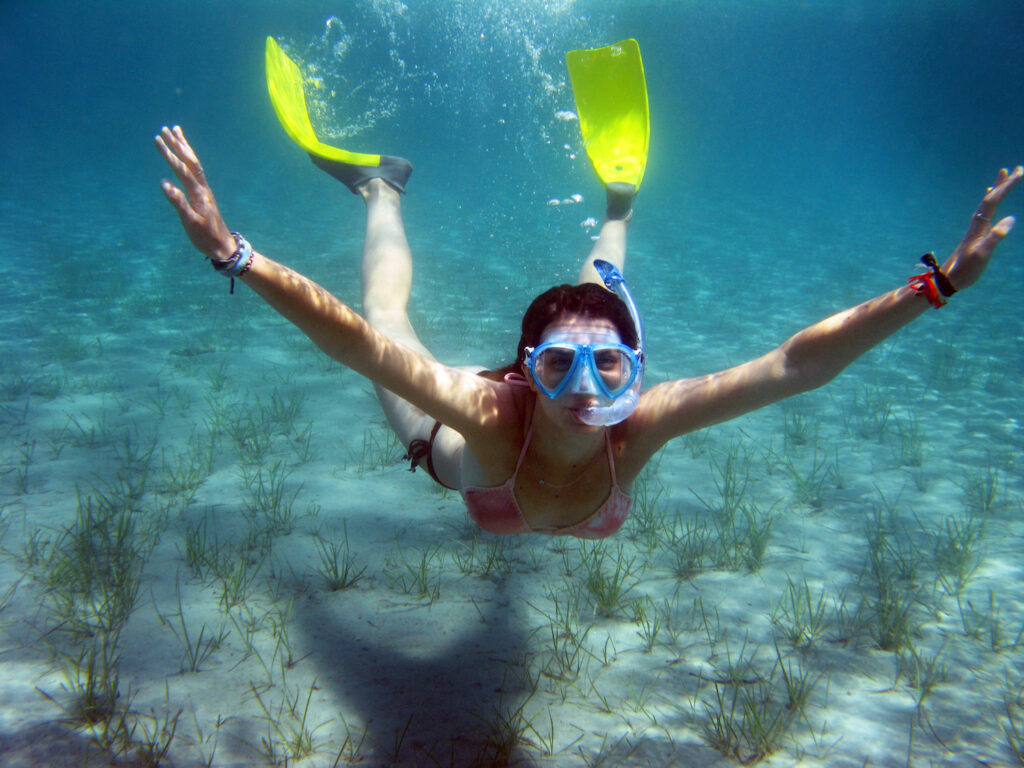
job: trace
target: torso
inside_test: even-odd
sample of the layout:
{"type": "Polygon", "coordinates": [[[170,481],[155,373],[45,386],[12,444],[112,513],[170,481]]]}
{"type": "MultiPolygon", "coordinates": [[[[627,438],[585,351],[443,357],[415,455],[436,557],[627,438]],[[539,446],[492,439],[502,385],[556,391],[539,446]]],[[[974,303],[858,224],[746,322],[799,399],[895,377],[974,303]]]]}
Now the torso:
{"type": "MultiPolygon", "coordinates": [[[[549,531],[569,527],[586,520],[612,497],[613,485],[605,438],[602,434],[589,461],[585,459],[582,467],[565,466],[545,469],[538,459],[532,442],[528,445],[513,486],[515,497],[522,515],[530,529],[549,531]]],[[[520,417],[506,426],[508,440],[487,440],[482,449],[467,443],[462,458],[462,487],[493,488],[506,483],[514,472],[534,415],[533,393],[527,389],[515,388],[516,410],[520,417]]],[[[627,447],[624,438],[626,429],[611,426],[607,439],[610,443],[619,491],[628,494],[636,474],[622,458],[627,447]]]]}

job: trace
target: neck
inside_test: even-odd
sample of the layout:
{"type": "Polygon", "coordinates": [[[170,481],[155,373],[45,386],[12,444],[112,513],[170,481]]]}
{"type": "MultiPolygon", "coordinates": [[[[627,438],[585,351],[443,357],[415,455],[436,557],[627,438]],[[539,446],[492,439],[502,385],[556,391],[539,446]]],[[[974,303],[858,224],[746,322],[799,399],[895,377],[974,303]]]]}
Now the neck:
{"type": "Polygon", "coordinates": [[[585,463],[594,457],[596,451],[600,451],[604,444],[606,427],[588,427],[581,424],[579,429],[569,429],[552,421],[543,409],[535,405],[533,432],[531,443],[531,451],[540,464],[553,469],[585,463]]]}

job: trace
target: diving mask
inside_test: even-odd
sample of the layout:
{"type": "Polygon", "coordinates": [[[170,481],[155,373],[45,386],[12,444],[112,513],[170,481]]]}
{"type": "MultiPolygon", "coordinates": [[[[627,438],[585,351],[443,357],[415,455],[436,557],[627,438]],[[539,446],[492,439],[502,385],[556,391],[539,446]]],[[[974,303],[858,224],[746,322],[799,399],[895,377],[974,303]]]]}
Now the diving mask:
{"type": "Polygon", "coordinates": [[[616,293],[629,310],[638,337],[638,348],[634,350],[620,343],[602,342],[584,344],[553,339],[534,348],[526,347],[527,365],[535,384],[548,398],[555,398],[566,392],[595,395],[599,403],[578,411],[580,421],[593,426],[608,426],[619,423],[628,418],[638,405],[644,367],[644,335],[638,312],[621,273],[612,263],[595,259],[594,264],[608,289],[616,293]]]}

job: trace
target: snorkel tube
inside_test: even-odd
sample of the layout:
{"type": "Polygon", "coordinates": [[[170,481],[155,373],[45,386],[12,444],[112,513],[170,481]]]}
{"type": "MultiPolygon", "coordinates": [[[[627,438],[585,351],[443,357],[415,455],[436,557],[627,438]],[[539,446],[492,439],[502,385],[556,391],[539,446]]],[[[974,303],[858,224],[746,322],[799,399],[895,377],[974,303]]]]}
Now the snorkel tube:
{"type": "Polygon", "coordinates": [[[645,343],[643,327],[638,311],[621,272],[616,266],[605,260],[595,259],[593,263],[607,288],[616,294],[625,304],[629,312],[637,334],[639,352],[637,373],[631,386],[607,405],[600,405],[581,410],[579,414],[580,421],[592,426],[610,426],[626,420],[638,406],[645,364],[645,343]]]}

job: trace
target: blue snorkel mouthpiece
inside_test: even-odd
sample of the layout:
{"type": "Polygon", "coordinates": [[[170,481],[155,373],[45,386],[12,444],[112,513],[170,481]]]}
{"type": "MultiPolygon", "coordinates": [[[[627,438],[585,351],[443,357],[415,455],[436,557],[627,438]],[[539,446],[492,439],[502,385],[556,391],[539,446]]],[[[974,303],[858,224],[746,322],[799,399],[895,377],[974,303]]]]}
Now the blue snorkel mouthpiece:
{"type": "Polygon", "coordinates": [[[637,335],[638,345],[638,369],[633,382],[627,390],[613,400],[610,404],[588,408],[579,412],[579,417],[584,423],[594,426],[610,426],[626,420],[638,406],[645,364],[645,339],[642,323],[636,306],[620,270],[613,263],[596,258],[593,263],[607,288],[616,294],[625,304],[630,314],[637,335]]]}

